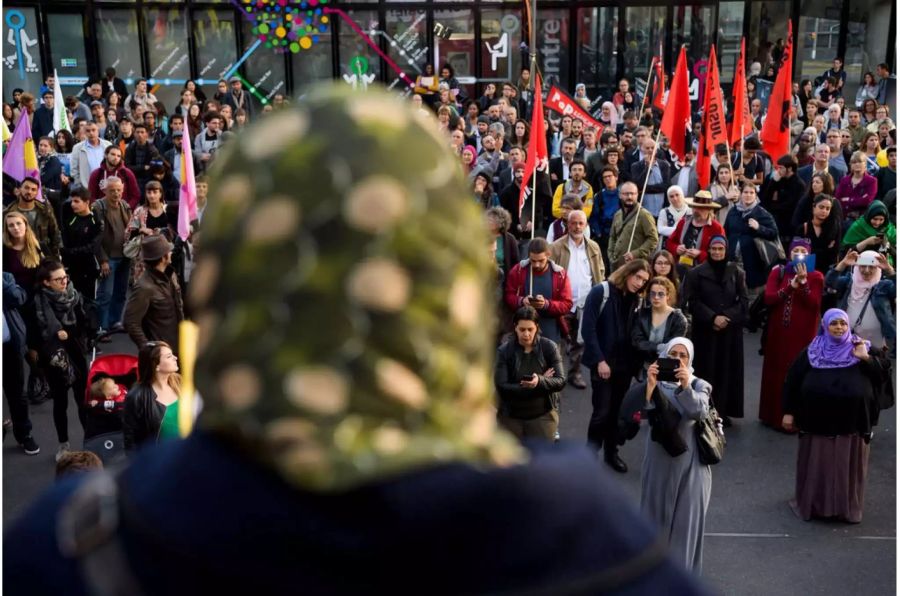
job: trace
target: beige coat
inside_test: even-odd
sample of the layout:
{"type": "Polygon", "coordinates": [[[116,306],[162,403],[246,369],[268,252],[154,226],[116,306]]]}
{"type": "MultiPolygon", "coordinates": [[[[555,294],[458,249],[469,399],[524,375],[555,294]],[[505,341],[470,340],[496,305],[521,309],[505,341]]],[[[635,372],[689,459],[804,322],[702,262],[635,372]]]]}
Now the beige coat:
{"type": "MultiPolygon", "coordinates": [[[[592,282],[594,286],[605,280],[605,271],[600,248],[598,243],[585,237],[584,240],[587,244],[586,250],[590,266],[592,277],[592,282]]],[[[565,235],[554,241],[550,246],[551,260],[567,271],[571,254],[568,244],[569,239],[568,235],[565,235]]]]}

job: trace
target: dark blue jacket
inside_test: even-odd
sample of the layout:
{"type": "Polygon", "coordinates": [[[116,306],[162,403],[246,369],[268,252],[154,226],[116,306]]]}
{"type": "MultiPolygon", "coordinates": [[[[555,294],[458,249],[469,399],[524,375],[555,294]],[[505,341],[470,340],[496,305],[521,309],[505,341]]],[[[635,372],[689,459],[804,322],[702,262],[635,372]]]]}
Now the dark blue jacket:
{"type": "Polygon", "coordinates": [[[26,325],[20,310],[28,303],[28,293],[17,284],[12,274],[8,272],[3,272],[3,311],[10,334],[10,341],[12,345],[19,353],[24,355],[27,349],[26,340],[27,334],[26,325]]]}
{"type": "Polygon", "coordinates": [[[754,241],[757,237],[770,240],[779,241],[779,232],[774,217],[758,203],[749,213],[742,213],[736,208],[730,209],[725,222],[724,227],[728,241],[728,259],[732,262],[737,262],[737,249],[740,248],[742,266],[746,274],[747,288],[754,288],[764,285],[767,281],[770,268],[760,258],[754,241]],[[751,217],[759,223],[759,229],[753,230],[747,222],[751,217]]]}
{"type": "MultiPolygon", "coordinates": [[[[163,443],[141,452],[124,473],[120,484],[129,507],[122,509],[124,530],[118,533],[134,574],[146,594],[280,594],[301,587],[306,594],[458,594],[462,593],[605,594],[617,596],[706,594],[693,577],[665,556],[649,523],[584,446],[535,446],[529,463],[507,468],[482,468],[450,463],[340,493],[320,494],[299,491],[214,437],[199,432],[186,440],[163,443]]],[[[59,511],[85,479],[85,474],[61,481],[36,502],[21,520],[6,527],[3,588],[10,594],[81,596],[87,591],[76,560],[62,556],[57,545],[57,519],[59,511]]]]}
{"type": "Polygon", "coordinates": [[[635,360],[632,356],[631,339],[631,324],[632,316],[638,305],[637,300],[627,298],[624,293],[611,283],[604,282],[594,286],[586,298],[581,329],[584,343],[583,364],[593,371],[600,362],[606,361],[612,370],[625,371],[636,364],[635,360]],[[604,290],[609,287],[609,297],[601,312],[600,308],[604,297],[604,290]]]}
{"type": "Polygon", "coordinates": [[[36,146],[41,137],[50,135],[53,130],[53,109],[48,108],[45,104],[41,104],[32,115],[32,135],[36,146]]]}

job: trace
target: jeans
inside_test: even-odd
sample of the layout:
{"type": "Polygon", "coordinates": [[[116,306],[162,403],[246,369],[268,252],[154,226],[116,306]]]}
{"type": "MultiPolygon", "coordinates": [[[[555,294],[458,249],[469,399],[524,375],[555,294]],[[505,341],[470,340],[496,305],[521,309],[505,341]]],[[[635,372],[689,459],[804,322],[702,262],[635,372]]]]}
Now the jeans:
{"type": "Polygon", "coordinates": [[[130,259],[124,258],[110,258],[108,263],[110,268],[110,273],[106,278],[101,277],[97,295],[97,307],[100,320],[100,326],[107,331],[112,325],[121,321],[125,303],[128,285],[130,259]]]}
{"type": "Polygon", "coordinates": [[[17,442],[21,444],[32,433],[32,425],[29,415],[29,407],[24,387],[25,381],[25,365],[24,357],[18,350],[13,347],[11,342],[5,342],[3,346],[3,355],[2,360],[3,368],[2,383],[3,391],[6,397],[13,426],[13,434],[17,442]]]}
{"type": "Polygon", "coordinates": [[[609,379],[605,380],[601,379],[595,367],[591,370],[592,403],[593,409],[588,429],[588,437],[589,447],[593,449],[603,448],[606,457],[610,457],[616,454],[618,450],[617,432],[619,410],[625,395],[631,383],[631,375],[627,373],[613,370],[609,379]]]}

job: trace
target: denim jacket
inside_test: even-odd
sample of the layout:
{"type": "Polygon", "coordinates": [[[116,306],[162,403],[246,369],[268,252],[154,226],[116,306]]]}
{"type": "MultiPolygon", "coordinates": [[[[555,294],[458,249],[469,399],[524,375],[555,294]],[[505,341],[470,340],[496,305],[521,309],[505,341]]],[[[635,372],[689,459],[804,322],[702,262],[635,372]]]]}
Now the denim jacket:
{"type": "MultiPolygon", "coordinates": [[[[895,276],[883,278],[872,290],[870,305],[874,310],[881,325],[882,333],[890,348],[890,356],[894,356],[896,352],[896,346],[895,315],[893,309],[892,300],[895,296],[895,276]]],[[[838,271],[832,265],[827,274],[825,280],[826,288],[834,291],[839,296],[837,307],[846,311],[852,283],[852,270],[848,269],[842,272],[838,271]]]]}

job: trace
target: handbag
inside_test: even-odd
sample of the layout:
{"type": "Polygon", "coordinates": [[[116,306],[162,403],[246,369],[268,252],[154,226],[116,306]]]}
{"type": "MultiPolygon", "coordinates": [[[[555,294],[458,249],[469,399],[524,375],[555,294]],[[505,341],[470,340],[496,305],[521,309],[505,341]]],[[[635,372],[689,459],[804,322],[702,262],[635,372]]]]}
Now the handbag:
{"type": "Polygon", "coordinates": [[[136,213],[133,218],[138,224],[138,231],[135,236],[125,242],[123,249],[123,253],[126,258],[134,260],[140,256],[141,252],[141,243],[144,235],[140,232],[140,228],[146,227],[147,213],[146,209],[140,208],[139,213],[136,213]]]}
{"type": "Polygon", "coordinates": [[[754,243],[759,257],[766,267],[771,267],[776,264],[785,260],[786,256],[782,244],[778,239],[774,240],[770,240],[759,237],[754,237],[754,243]]]}
{"type": "Polygon", "coordinates": [[[652,398],[655,407],[649,410],[647,414],[651,429],[651,440],[660,444],[671,457],[677,457],[687,451],[687,445],[678,430],[681,419],[681,415],[675,408],[671,406],[666,398],[662,397],[658,389],[653,391],[652,398]]]}
{"type": "Polygon", "coordinates": [[[695,427],[695,435],[698,452],[699,460],[703,465],[715,465],[723,460],[726,442],[721,419],[714,405],[711,402],[706,416],[696,422],[695,427]]]}

